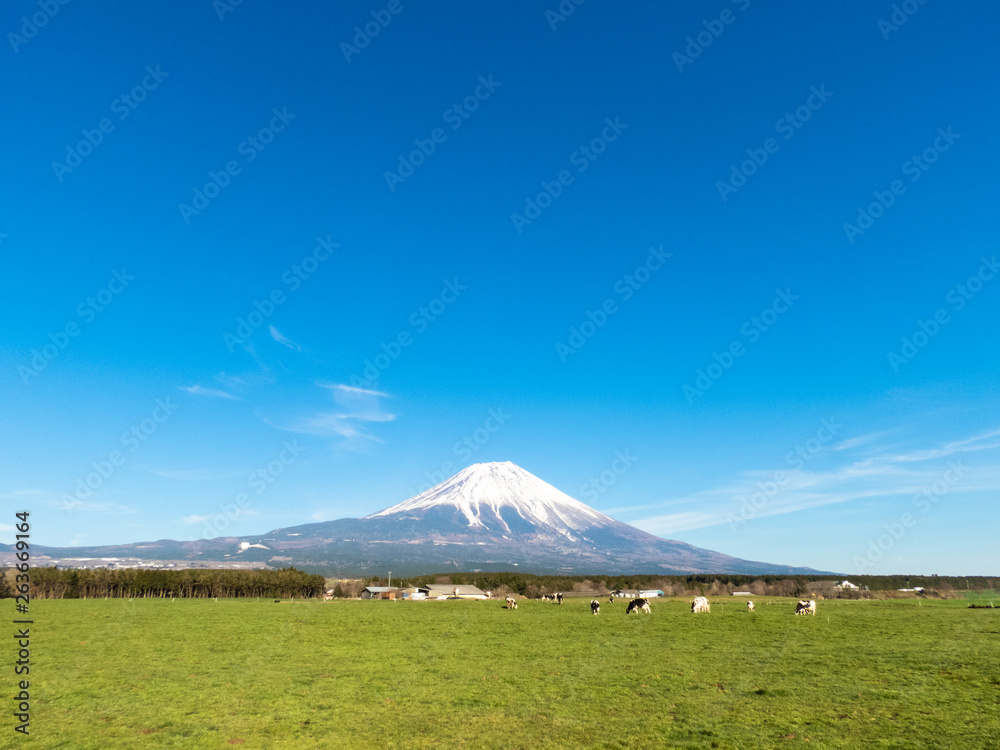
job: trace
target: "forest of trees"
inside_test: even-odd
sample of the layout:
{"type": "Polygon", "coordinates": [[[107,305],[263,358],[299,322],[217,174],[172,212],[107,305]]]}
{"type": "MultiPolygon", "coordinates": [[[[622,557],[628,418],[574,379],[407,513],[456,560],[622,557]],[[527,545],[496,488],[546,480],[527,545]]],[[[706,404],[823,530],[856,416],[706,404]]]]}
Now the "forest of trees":
{"type": "MultiPolygon", "coordinates": [[[[294,568],[274,570],[189,569],[183,570],[111,569],[60,569],[52,566],[31,569],[29,598],[34,599],[94,598],[157,598],[172,597],[187,598],[240,597],[307,598],[321,596],[325,589],[324,576],[305,573],[294,568]]],[[[13,597],[12,581],[14,570],[8,570],[0,578],[0,597],[13,597]]]]}
{"type": "MultiPolygon", "coordinates": [[[[365,585],[388,585],[387,578],[341,579],[327,583],[323,576],[289,568],[278,570],[189,569],[185,570],[113,569],[62,569],[50,567],[32,569],[30,598],[154,598],[171,597],[188,598],[239,597],[308,598],[321,596],[328,587],[336,598],[357,598],[365,585]]],[[[519,594],[532,599],[557,592],[585,592],[596,595],[619,589],[661,589],[668,596],[724,596],[736,591],[748,591],[757,596],[805,596],[811,592],[810,583],[816,581],[841,581],[843,576],[760,576],[719,574],[665,575],[573,576],[537,575],[515,572],[480,572],[424,575],[405,579],[393,578],[392,585],[402,587],[435,583],[461,585],[470,584],[496,595],[519,594]]],[[[994,591],[1000,589],[1000,577],[892,576],[851,576],[849,580],[860,587],[859,591],[823,592],[828,596],[854,598],[918,587],[945,597],[963,591],[994,591]]],[[[0,572],[0,598],[12,598],[14,569],[0,572]]]]}

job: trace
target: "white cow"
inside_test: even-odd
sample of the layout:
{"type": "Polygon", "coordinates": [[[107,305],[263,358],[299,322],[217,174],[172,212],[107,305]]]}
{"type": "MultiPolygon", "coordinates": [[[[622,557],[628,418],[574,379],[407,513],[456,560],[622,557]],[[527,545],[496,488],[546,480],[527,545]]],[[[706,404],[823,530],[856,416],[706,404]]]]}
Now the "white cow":
{"type": "Polygon", "coordinates": [[[747,604],[747,608],[749,612],[754,612],[755,610],[755,606],[753,601],[747,601],[746,604],[747,604]]]}
{"type": "Polygon", "coordinates": [[[505,596],[505,607],[508,609],[517,609],[517,603],[513,596],[505,596]]]}
{"type": "Polygon", "coordinates": [[[708,599],[702,596],[699,596],[694,599],[691,606],[691,610],[693,613],[710,612],[710,605],[708,599]]]}
{"type": "Polygon", "coordinates": [[[795,612],[796,615],[816,615],[816,602],[813,600],[799,600],[795,612]]]}
{"type": "Polygon", "coordinates": [[[598,615],[600,610],[600,604],[595,598],[591,603],[591,610],[594,615],[598,615]]]}

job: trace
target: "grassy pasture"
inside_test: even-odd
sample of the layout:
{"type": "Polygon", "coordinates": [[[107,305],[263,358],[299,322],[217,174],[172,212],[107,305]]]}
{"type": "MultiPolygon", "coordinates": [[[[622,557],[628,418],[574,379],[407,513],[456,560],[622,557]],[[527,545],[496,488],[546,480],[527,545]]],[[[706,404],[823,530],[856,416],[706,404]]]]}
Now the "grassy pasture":
{"type": "Polygon", "coordinates": [[[748,614],[742,599],[712,599],[712,613],[691,615],[687,600],[653,600],[653,613],[624,616],[625,603],[603,600],[599,617],[589,614],[589,599],[568,599],[563,606],[527,600],[508,613],[499,602],[421,602],[221,600],[54,600],[32,602],[31,738],[16,736],[8,710],[0,747],[89,749],[126,748],[612,748],[935,747],[1000,748],[1000,610],[970,610],[963,601],[819,601],[817,617],[795,617],[793,600],[756,598],[757,612],[748,614]]]}

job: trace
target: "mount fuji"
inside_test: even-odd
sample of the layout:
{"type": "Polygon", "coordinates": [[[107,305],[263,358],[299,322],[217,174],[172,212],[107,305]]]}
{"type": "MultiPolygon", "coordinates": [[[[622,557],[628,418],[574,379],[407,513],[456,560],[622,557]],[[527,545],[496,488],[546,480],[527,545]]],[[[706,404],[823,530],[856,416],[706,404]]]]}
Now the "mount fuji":
{"type": "MultiPolygon", "coordinates": [[[[109,557],[125,561],[172,561],[178,568],[187,565],[265,564],[270,567],[294,566],[333,575],[352,576],[390,570],[402,576],[451,571],[504,570],[554,574],[691,573],[813,574],[815,570],[739,559],[678,541],[662,539],[613,519],[571,497],[511,462],[473,464],[440,484],[404,502],[359,519],[349,518],[277,529],[259,536],[225,537],[185,542],[171,540],[99,547],[47,548],[34,546],[36,559],[40,554],[61,565],[92,566],[109,557]]],[[[0,563],[12,551],[10,545],[0,545],[0,563]]]]}

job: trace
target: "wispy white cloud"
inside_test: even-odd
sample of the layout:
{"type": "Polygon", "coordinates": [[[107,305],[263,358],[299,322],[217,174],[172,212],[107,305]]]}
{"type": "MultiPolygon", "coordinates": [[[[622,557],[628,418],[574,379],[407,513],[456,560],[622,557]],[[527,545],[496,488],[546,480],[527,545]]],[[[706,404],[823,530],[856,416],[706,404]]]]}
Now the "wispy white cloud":
{"type": "Polygon", "coordinates": [[[50,493],[37,489],[22,489],[10,492],[0,493],[0,498],[11,499],[26,497],[37,497],[46,495],[50,493]]]}
{"type": "Polygon", "coordinates": [[[344,384],[339,384],[317,381],[317,386],[333,390],[342,394],[346,394],[350,397],[372,397],[389,398],[388,394],[383,392],[344,384]]]}
{"type": "Polygon", "coordinates": [[[196,395],[216,398],[235,399],[239,398],[221,389],[211,388],[207,388],[197,384],[192,386],[177,386],[181,390],[196,395]]]}
{"type": "Polygon", "coordinates": [[[381,442],[381,439],[365,430],[365,426],[370,423],[382,423],[396,420],[396,415],[382,410],[381,400],[389,397],[387,393],[340,384],[317,382],[316,385],[332,392],[336,408],[332,410],[324,410],[303,418],[290,426],[280,428],[289,431],[320,436],[339,436],[349,440],[354,439],[381,442]]]}
{"type": "MultiPolygon", "coordinates": [[[[746,508],[748,499],[758,497],[751,518],[760,518],[797,512],[828,505],[870,498],[915,496],[941,478],[949,460],[964,471],[962,481],[948,490],[956,494],[996,491],[1000,488],[1000,460],[977,465],[971,472],[961,463],[963,453],[1000,449],[999,430],[929,448],[889,455],[875,453],[846,463],[808,470],[782,466],[766,470],[745,471],[721,485],[684,497],[666,499],[658,503],[605,510],[611,515],[670,509],[667,513],[654,513],[628,521],[633,525],[660,536],[688,530],[730,523],[746,508]]],[[[832,448],[827,463],[835,464],[839,457],[832,448]]],[[[858,441],[858,447],[871,441],[858,441]]]]}
{"type": "Polygon", "coordinates": [[[182,523],[187,524],[197,524],[202,523],[210,519],[210,516],[202,515],[188,515],[190,516],[185,516],[180,519],[182,523]]]}
{"type": "Polygon", "coordinates": [[[295,351],[301,352],[303,348],[299,344],[289,339],[280,332],[274,325],[268,327],[272,337],[275,341],[295,351]]]}
{"type": "Polygon", "coordinates": [[[129,515],[137,513],[134,509],[120,504],[108,502],[97,502],[80,500],[75,498],[69,499],[65,495],[63,498],[52,503],[62,510],[69,511],[79,511],[97,513],[102,513],[112,515],[129,515]]]}
{"type": "Polygon", "coordinates": [[[829,450],[838,451],[849,450],[870,444],[890,435],[892,431],[882,431],[853,437],[839,442],[832,446],[829,450]]]}
{"type": "Polygon", "coordinates": [[[994,439],[1000,436],[1000,430],[994,430],[984,434],[961,440],[953,441],[932,449],[915,450],[911,452],[892,456],[888,459],[903,462],[922,461],[943,458],[964,453],[1000,448],[1000,440],[994,439]]]}
{"type": "Polygon", "coordinates": [[[240,476],[239,472],[204,469],[157,470],[149,469],[149,473],[164,478],[185,481],[206,481],[235,478],[240,476]]]}
{"type": "Polygon", "coordinates": [[[245,377],[237,375],[231,375],[221,371],[215,378],[218,382],[231,389],[248,385],[245,377]]]}

